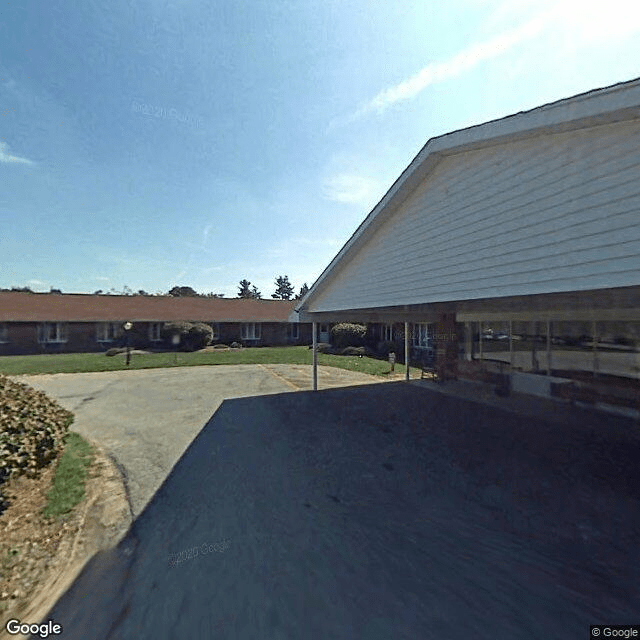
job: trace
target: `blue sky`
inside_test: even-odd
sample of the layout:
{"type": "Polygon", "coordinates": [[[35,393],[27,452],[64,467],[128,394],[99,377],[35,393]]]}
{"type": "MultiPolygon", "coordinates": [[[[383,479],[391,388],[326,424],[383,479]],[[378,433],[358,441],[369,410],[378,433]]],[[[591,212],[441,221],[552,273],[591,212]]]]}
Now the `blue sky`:
{"type": "Polygon", "coordinates": [[[305,280],[310,286],[357,227],[430,137],[640,76],[640,4],[627,1],[591,2],[453,0],[446,2],[299,0],[213,0],[74,2],[6,2],[0,14],[0,287],[28,286],[37,291],[90,292],[128,287],[158,293],[179,285],[236,296],[238,281],[246,277],[269,298],[277,275],[287,274],[297,290],[305,280]]]}

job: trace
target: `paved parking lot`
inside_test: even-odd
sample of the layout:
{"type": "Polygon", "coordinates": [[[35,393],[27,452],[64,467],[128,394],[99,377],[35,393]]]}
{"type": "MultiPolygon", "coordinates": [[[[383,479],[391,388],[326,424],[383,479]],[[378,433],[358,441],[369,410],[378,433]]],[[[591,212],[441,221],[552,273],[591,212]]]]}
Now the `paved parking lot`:
{"type": "MultiPolygon", "coordinates": [[[[81,639],[198,638],[349,639],[586,638],[591,624],[636,621],[640,596],[640,440],[636,425],[627,420],[579,412],[558,424],[421,387],[398,382],[303,393],[285,393],[225,400],[203,429],[191,427],[193,440],[118,547],[97,554],[49,615],[64,627],[64,637],[81,639]]],[[[257,373],[256,383],[267,394],[278,385],[257,373]]],[[[175,420],[163,429],[181,430],[181,423],[175,420]]]]}
{"type": "MultiPolygon", "coordinates": [[[[236,365],[232,366],[208,366],[87,373],[20,376],[14,378],[48,394],[75,415],[73,430],[103,446],[116,462],[124,476],[133,517],[139,515],[187,447],[225,399],[296,391],[311,388],[311,367],[302,365],[236,365]]],[[[381,378],[329,367],[319,367],[319,388],[327,388],[381,382],[381,378]]]]}

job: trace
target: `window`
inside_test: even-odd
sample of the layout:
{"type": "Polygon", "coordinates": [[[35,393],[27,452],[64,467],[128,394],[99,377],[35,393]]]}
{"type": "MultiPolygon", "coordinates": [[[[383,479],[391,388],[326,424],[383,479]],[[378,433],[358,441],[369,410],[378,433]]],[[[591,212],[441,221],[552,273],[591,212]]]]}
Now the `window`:
{"type": "Polygon", "coordinates": [[[241,338],[244,340],[256,340],[260,339],[261,335],[261,327],[260,323],[243,323],[241,330],[241,338]]]}
{"type": "Polygon", "coordinates": [[[290,323],[288,327],[287,336],[290,339],[296,340],[299,339],[299,324],[297,323],[290,323]]]}
{"type": "Polygon", "coordinates": [[[430,330],[430,325],[426,323],[413,324],[412,341],[412,345],[416,348],[423,348],[421,349],[432,347],[433,334],[430,330]]]}
{"type": "Polygon", "coordinates": [[[96,328],[97,332],[97,336],[96,340],[99,342],[111,342],[116,339],[120,336],[120,332],[121,326],[117,323],[99,323],[96,328]]]}
{"type": "Polygon", "coordinates": [[[214,322],[208,324],[211,326],[213,332],[212,337],[212,341],[218,341],[220,338],[220,333],[219,324],[214,322]]]}
{"type": "Polygon", "coordinates": [[[385,324],[381,326],[381,340],[392,342],[394,338],[393,324],[385,324]]]}
{"type": "Polygon", "coordinates": [[[38,343],[61,343],[67,341],[67,324],[58,322],[56,323],[44,323],[38,326],[38,343]]]}
{"type": "Polygon", "coordinates": [[[149,340],[154,342],[158,342],[162,340],[161,331],[162,333],[163,323],[159,322],[150,323],[149,328],[149,340]]]}
{"type": "Polygon", "coordinates": [[[4,323],[0,323],[0,343],[7,343],[8,341],[8,329],[6,324],[4,323]]]}

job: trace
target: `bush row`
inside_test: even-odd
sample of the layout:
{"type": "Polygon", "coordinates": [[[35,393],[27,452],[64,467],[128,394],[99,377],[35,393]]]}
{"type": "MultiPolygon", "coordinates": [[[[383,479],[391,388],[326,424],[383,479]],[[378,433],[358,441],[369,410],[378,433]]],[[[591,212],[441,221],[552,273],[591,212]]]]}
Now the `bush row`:
{"type": "Polygon", "coordinates": [[[14,476],[36,477],[39,470],[45,467],[57,458],[63,447],[63,441],[73,420],[73,414],[61,407],[43,393],[23,384],[15,382],[0,374],[0,514],[8,504],[2,494],[2,486],[14,476]]]}

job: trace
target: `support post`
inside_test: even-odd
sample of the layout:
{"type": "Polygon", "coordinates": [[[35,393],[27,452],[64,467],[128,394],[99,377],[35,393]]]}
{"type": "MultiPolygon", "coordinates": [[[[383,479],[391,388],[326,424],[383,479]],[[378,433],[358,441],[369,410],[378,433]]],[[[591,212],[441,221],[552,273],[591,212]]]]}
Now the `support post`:
{"type": "Polygon", "coordinates": [[[533,342],[532,340],[531,363],[531,368],[533,372],[537,373],[539,370],[539,365],[537,355],[537,349],[538,327],[538,322],[534,321],[532,324],[532,334],[533,342]]]}
{"type": "Polygon", "coordinates": [[[482,363],[483,360],[483,323],[481,320],[479,323],[479,358],[482,363]]]}
{"type": "Polygon", "coordinates": [[[550,376],[551,374],[551,321],[548,319],[546,322],[546,336],[547,358],[547,375],[550,376]]]}
{"type": "Polygon", "coordinates": [[[509,339],[510,361],[510,367],[512,371],[514,367],[514,361],[513,338],[513,325],[512,320],[509,320],[509,339]]]}
{"type": "Polygon", "coordinates": [[[598,360],[598,352],[597,345],[598,341],[597,330],[597,322],[594,320],[592,324],[593,351],[593,377],[596,378],[598,374],[599,363],[598,360]]]}
{"type": "Polygon", "coordinates": [[[312,363],[313,387],[313,391],[317,391],[317,322],[312,322],[313,344],[313,356],[312,363]]]}
{"type": "Polygon", "coordinates": [[[409,366],[409,323],[405,322],[404,332],[405,350],[405,380],[409,381],[410,377],[409,366]]]}
{"type": "Polygon", "coordinates": [[[473,360],[473,337],[472,326],[471,322],[465,322],[465,358],[468,362],[473,360]]]}

